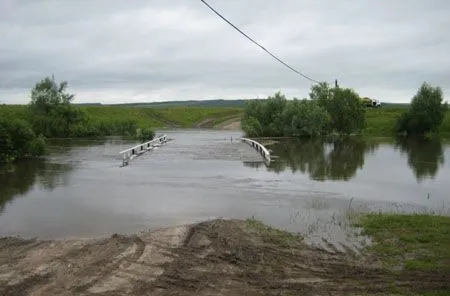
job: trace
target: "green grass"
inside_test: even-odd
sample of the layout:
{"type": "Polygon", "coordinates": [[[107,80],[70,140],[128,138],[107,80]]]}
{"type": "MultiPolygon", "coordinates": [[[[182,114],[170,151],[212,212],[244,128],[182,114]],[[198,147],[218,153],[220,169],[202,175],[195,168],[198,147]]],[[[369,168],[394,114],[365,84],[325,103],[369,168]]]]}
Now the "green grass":
{"type": "Polygon", "coordinates": [[[28,119],[28,106],[26,105],[0,105],[0,118],[14,118],[26,120],[28,119]]]}
{"type": "MultiPolygon", "coordinates": [[[[159,108],[137,107],[111,106],[76,106],[85,111],[94,122],[110,122],[119,120],[124,121],[128,120],[137,122],[138,127],[142,128],[146,127],[161,128],[173,127],[190,128],[195,127],[195,125],[209,119],[215,124],[220,123],[230,118],[243,114],[243,108],[215,107],[181,107],[159,108]]],[[[8,117],[28,119],[27,109],[27,105],[0,105],[0,117],[8,117]]]]}
{"type": "MultiPolygon", "coordinates": [[[[406,107],[402,107],[392,106],[393,107],[372,108],[368,108],[366,114],[366,127],[363,133],[366,136],[385,137],[394,136],[394,129],[396,122],[397,118],[404,112],[406,107]]],[[[444,137],[450,137],[450,111],[447,112],[441,127],[439,134],[444,137]]]]}
{"type": "Polygon", "coordinates": [[[90,118],[97,122],[107,122],[119,119],[122,120],[131,120],[136,121],[137,125],[142,128],[151,126],[157,128],[166,126],[160,121],[156,119],[154,110],[149,108],[137,108],[102,106],[90,106],[84,107],[84,106],[79,108],[83,110],[88,114],[90,118]]]}
{"type": "Polygon", "coordinates": [[[182,127],[186,128],[193,127],[197,124],[205,120],[210,119],[216,121],[225,120],[231,116],[235,116],[243,113],[243,109],[239,108],[233,108],[211,107],[206,108],[202,107],[174,107],[172,108],[155,109],[155,111],[163,118],[168,121],[176,123],[182,127]]]}
{"type": "Polygon", "coordinates": [[[361,217],[358,225],[364,228],[364,233],[372,237],[374,241],[374,245],[368,249],[372,254],[378,258],[389,267],[401,267],[407,270],[450,272],[450,217],[444,216],[422,215],[371,214],[361,217]]]}
{"type": "Polygon", "coordinates": [[[373,109],[368,107],[366,114],[366,127],[363,134],[369,136],[391,136],[394,134],[394,130],[395,124],[397,119],[404,110],[405,109],[388,108],[390,109],[379,108],[373,109]]]}

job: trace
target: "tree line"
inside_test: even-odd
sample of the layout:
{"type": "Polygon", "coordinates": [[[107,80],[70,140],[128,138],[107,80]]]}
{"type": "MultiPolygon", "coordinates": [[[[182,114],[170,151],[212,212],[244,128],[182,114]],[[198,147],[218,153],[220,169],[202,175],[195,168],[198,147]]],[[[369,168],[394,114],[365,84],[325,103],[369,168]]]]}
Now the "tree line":
{"type": "MultiPolygon", "coordinates": [[[[241,122],[241,126],[246,135],[250,137],[315,137],[329,135],[342,135],[361,134],[366,126],[366,105],[363,99],[354,90],[347,88],[331,87],[326,83],[320,83],[311,87],[308,99],[300,99],[287,100],[285,96],[279,92],[265,100],[251,100],[246,102],[244,109],[244,114],[241,122]]],[[[422,136],[437,132],[444,119],[445,114],[448,109],[447,104],[443,102],[443,94],[440,88],[423,83],[412,100],[409,108],[396,120],[396,125],[392,127],[392,133],[396,135],[409,136],[422,136]]]]}
{"type": "Polygon", "coordinates": [[[131,120],[114,119],[106,121],[99,121],[91,117],[83,110],[72,104],[75,95],[67,92],[68,85],[66,81],[57,83],[53,77],[46,77],[34,85],[31,91],[31,100],[29,104],[27,120],[8,116],[0,118],[0,164],[22,158],[40,156],[45,153],[45,138],[95,137],[115,135],[132,136],[142,141],[154,138],[154,132],[150,127],[139,129],[137,121],[131,120]]]}

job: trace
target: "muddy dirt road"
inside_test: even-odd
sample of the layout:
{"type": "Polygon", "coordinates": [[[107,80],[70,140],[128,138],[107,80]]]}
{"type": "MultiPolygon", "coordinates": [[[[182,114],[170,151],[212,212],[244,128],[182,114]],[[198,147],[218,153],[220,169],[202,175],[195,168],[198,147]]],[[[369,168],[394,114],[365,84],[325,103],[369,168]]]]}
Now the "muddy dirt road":
{"type": "Polygon", "coordinates": [[[419,293],[426,290],[441,290],[450,289],[450,274],[401,272],[395,274],[380,267],[375,258],[358,257],[354,254],[331,253],[306,246],[300,238],[281,231],[253,225],[247,221],[233,220],[214,220],[193,225],[170,228],[128,236],[116,235],[102,239],[50,241],[25,240],[14,238],[0,238],[0,295],[287,295],[387,295],[393,285],[408,291],[419,293]]]}

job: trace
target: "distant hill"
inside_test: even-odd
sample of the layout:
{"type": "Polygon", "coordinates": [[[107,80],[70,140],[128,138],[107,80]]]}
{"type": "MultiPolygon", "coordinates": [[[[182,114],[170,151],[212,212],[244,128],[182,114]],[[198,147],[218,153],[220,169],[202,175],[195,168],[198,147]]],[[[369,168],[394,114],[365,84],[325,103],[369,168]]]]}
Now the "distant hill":
{"type": "Polygon", "coordinates": [[[72,105],[85,106],[102,106],[102,103],[75,103],[72,105]]]}
{"type": "MultiPolygon", "coordinates": [[[[129,107],[167,108],[170,107],[215,107],[238,108],[243,108],[246,100],[240,99],[229,100],[217,99],[212,100],[201,100],[175,101],[153,102],[124,103],[118,104],[87,103],[79,103],[74,105],[87,106],[106,106],[129,107]]],[[[405,108],[409,107],[409,103],[382,103],[383,108],[405,108]]]]}
{"type": "Polygon", "coordinates": [[[170,107],[229,107],[231,108],[235,107],[237,108],[245,106],[244,105],[245,100],[240,99],[236,100],[227,100],[218,99],[214,100],[201,100],[176,101],[156,102],[145,102],[122,104],[109,104],[107,105],[114,106],[141,107],[163,108],[170,107]]]}

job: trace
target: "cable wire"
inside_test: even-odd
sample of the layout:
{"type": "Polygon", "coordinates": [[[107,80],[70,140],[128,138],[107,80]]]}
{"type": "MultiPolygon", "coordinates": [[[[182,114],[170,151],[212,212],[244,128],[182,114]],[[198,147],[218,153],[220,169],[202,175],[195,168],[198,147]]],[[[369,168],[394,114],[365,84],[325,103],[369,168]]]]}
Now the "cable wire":
{"type": "Polygon", "coordinates": [[[288,64],[273,54],[263,46],[249,36],[232,23],[212,7],[204,0],[199,0],[202,2],[212,11],[227,23],[244,36],[271,56],[276,60],[297,74],[301,76],[306,79],[316,83],[320,83],[320,82],[304,74],[292,67],[288,64]]]}

